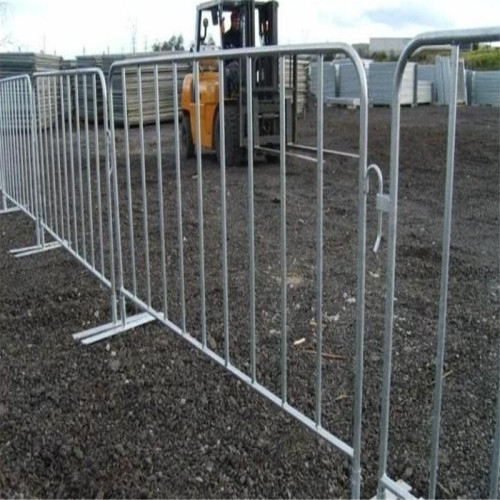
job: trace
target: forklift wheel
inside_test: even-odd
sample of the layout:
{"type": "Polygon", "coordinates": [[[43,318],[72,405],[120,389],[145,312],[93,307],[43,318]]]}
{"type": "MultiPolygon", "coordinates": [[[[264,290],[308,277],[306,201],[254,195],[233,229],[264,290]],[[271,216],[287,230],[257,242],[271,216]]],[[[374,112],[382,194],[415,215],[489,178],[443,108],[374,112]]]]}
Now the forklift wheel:
{"type": "MultiPolygon", "coordinates": [[[[225,150],[226,166],[238,166],[242,164],[243,156],[243,148],[240,147],[240,127],[238,106],[234,105],[225,105],[225,150]]],[[[220,133],[219,114],[217,113],[215,120],[215,147],[217,156],[217,160],[220,164],[220,133]]]]}
{"type": "Polygon", "coordinates": [[[181,154],[183,158],[188,159],[192,158],[195,156],[193,139],[192,139],[190,119],[189,115],[183,114],[182,124],[181,131],[181,154]]]}

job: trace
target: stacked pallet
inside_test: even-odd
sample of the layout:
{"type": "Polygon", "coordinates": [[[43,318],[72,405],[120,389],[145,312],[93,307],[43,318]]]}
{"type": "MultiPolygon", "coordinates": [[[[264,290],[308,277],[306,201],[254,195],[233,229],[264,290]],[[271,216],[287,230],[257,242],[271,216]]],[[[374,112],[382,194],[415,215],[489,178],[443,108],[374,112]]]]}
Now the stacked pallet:
{"type": "Polygon", "coordinates": [[[432,91],[433,87],[432,82],[428,81],[421,80],[417,82],[417,104],[430,104],[433,102],[432,95],[432,91]]]}
{"type": "MultiPolygon", "coordinates": [[[[305,58],[301,58],[297,57],[297,113],[300,114],[303,112],[307,99],[309,88],[308,74],[309,68],[309,60],[305,58]]],[[[293,65],[291,62],[289,56],[285,60],[285,71],[286,75],[285,79],[286,97],[291,99],[293,96],[293,65]]]]}
{"type": "MultiPolygon", "coordinates": [[[[159,113],[161,121],[173,120],[173,91],[172,64],[158,64],[159,113]]],[[[141,66],[142,106],[143,124],[154,123],[156,118],[155,109],[155,98],[154,65],[141,66]]],[[[102,69],[107,81],[111,66],[116,61],[161,55],[161,53],[135,53],[133,54],[107,54],[100,56],[85,56],[77,57],[77,64],[79,68],[97,67],[102,69]]],[[[132,66],[127,68],[125,74],[127,117],[129,125],[139,125],[139,102],[137,68],[132,66]]],[[[115,124],[124,124],[125,120],[123,101],[123,88],[120,69],[113,75],[113,95],[115,124]]],[[[92,76],[87,76],[86,81],[89,119],[93,120],[93,111],[94,101],[92,76]]],[[[186,63],[178,63],[178,72],[177,90],[180,103],[183,78],[190,70],[190,66],[186,63]]],[[[79,93],[80,115],[83,118],[84,108],[84,77],[79,75],[79,93]]],[[[97,104],[99,120],[103,115],[102,90],[97,79],[97,104]]]]}
{"type": "MultiPolygon", "coordinates": [[[[191,66],[187,63],[177,63],[177,82],[173,81],[172,64],[160,63],[158,67],[158,92],[159,114],[160,121],[168,121],[174,119],[174,106],[173,99],[174,85],[177,90],[179,106],[181,102],[182,85],[185,75],[191,71],[191,66]]],[[[155,66],[151,65],[141,66],[142,108],[143,124],[154,123],[156,119],[155,104],[155,66]]],[[[129,125],[138,125],[140,117],[138,69],[132,66],[126,68],[125,75],[127,118],[129,125]]],[[[123,101],[123,88],[121,70],[116,71],[113,78],[113,92],[115,123],[123,124],[125,120],[123,101]]],[[[127,56],[106,56],[104,69],[109,72],[109,68],[114,61],[131,58],[127,56]]]]}
{"type": "MultiPolygon", "coordinates": [[[[56,56],[26,52],[0,53],[0,79],[26,74],[31,77],[34,73],[38,72],[60,70],[63,58],[56,56]]],[[[51,87],[51,100],[52,110],[49,106],[48,91],[48,86],[46,83],[37,88],[33,88],[35,100],[40,95],[39,108],[37,101],[36,105],[39,110],[39,122],[43,127],[43,124],[50,125],[50,119],[51,113],[54,121],[56,114],[56,105],[55,100],[56,94],[51,87]]],[[[12,97],[21,101],[21,108],[26,101],[25,90],[25,86],[21,84],[21,95],[12,97]]],[[[21,110],[21,116],[28,116],[27,110],[21,110]]]]}
{"type": "Polygon", "coordinates": [[[0,79],[23,74],[27,74],[31,77],[35,72],[59,70],[62,64],[62,58],[58,56],[54,56],[45,54],[40,54],[28,52],[12,52],[10,53],[0,53],[0,79]]]}
{"type": "MultiPolygon", "coordinates": [[[[369,96],[371,104],[376,105],[389,105],[392,103],[394,78],[397,62],[373,62],[370,66],[369,76],[368,80],[369,96]]],[[[400,103],[403,105],[412,105],[416,103],[416,64],[408,62],[404,71],[400,89],[400,103]]]]}
{"type": "Polygon", "coordinates": [[[437,85],[436,68],[435,64],[418,64],[417,69],[417,80],[419,85],[421,81],[422,82],[427,82],[431,83],[432,90],[431,91],[431,102],[437,102],[437,85]]]}
{"type": "MultiPolygon", "coordinates": [[[[91,75],[77,75],[78,87],[78,100],[79,114],[80,118],[84,118],[85,103],[84,98],[86,89],[87,97],[87,109],[89,121],[93,121],[94,113],[93,76],[91,75]],[[85,81],[87,85],[83,85],[85,81]]],[[[104,59],[104,55],[85,55],[76,57],[76,68],[83,70],[91,68],[96,68],[103,69],[104,59]]],[[[102,89],[99,78],[96,77],[96,95],[98,119],[102,121],[103,113],[103,102],[102,89]]],[[[72,85],[74,85],[74,77],[72,77],[72,85]]],[[[73,95],[76,95],[74,89],[73,87],[73,95]]]]}

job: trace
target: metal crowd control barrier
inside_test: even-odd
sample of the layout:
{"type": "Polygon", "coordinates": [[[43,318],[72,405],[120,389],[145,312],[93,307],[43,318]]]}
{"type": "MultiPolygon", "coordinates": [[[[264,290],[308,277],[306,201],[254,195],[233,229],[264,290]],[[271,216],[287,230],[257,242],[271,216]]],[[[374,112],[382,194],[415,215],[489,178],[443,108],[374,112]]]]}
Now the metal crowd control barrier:
{"type": "MultiPolygon", "coordinates": [[[[423,34],[412,40],[405,48],[399,60],[394,78],[392,108],[390,182],[387,270],[383,378],[379,465],[379,479],[378,498],[384,498],[386,489],[401,498],[414,498],[411,494],[390,478],[387,472],[388,455],[389,418],[392,360],[392,344],[394,321],[396,236],[398,200],[399,147],[400,129],[400,91],[403,72],[409,59],[416,50],[422,47],[437,45],[452,45],[452,73],[450,81],[450,98],[448,127],[444,219],[439,316],[437,328],[437,343],[434,400],[433,405],[429,487],[428,496],[432,499],[436,497],[442,395],[443,389],[449,264],[450,252],[455,142],[456,128],[458,57],[460,44],[465,43],[500,41],[500,27],[471,30],[447,31],[423,34]]],[[[500,449],[500,376],[499,378],[499,392],[497,396],[497,411],[494,441],[490,471],[491,475],[489,498],[498,498],[499,461],[500,449]]],[[[498,367],[496,372],[500,375],[498,367]]]]}
{"type": "MultiPolygon", "coordinates": [[[[338,43],[306,46],[275,47],[141,58],[113,63],[109,76],[109,93],[116,234],[117,283],[122,316],[127,299],[166,326],[346,455],[352,462],[352,497],[359,498],[361,479],[361,415],[363,363],[367,172],[367,88],[365,75],[359,56],[349,45],[338,43]],[[314,416],[308,416],[293,406],[288,396],[289,324],[287,317],[287,246],[286,181],[287,163],[285,111],[285,56],[312,54],[317,58],[321,73],[325,54],[341,51],[353,61],[361,84],[359,140],[359,155],[332,151],[354,159],[359,163],[357,272],[354,385],[352,444],[347,443],[325,428],[322,418],[323,250],[323,172],[325,151],[323,145],[323,105],[317,106],[317,148],[308,147],[315,153],[315,158],[303,157],[316,165],[317,172],[316,201],[316,293],[315,308],[317,345],[315,359],[316,374],[314,416]],[[274,56],[279,64],[280,144],[280,218],[281,346],[279,388],[274,393],[259,379],[257,367],[258,350],[256,300],[256,257],[254,176],[253,107],[252,71],[256,58],[274,56]],[[223,318],[218,329],[223,331],[223,355],[219,355],[212,346],[208,325],[204,220],[207,210],[204,206],[203,179],[207,172],[203,167],[201,141],[196,140],[196,174],[188,180],[196,179],[197,191],[190,196],[183,196],[183,173],[181,169],[179,120],[175,118],[173,139],[165,140],[160,126],[158,68],[170,67],[173,75],[174,116],[179,117],[177,65],[182,62],[193,62],[196,137],[201,137],[200,103],[200,63],[207,60],[217,61],[219,72],[220,213],[222,274],[219,286],[222,290],[222,299],[219,305],[223,312],[223,318]],[[230,332],[230,315],[228,278],[230,274],[228,240],[229,216],[226,180],[224,74],[225,61],[238,59],[246,71],[246,86],[247,168],[245,172],[247,187],[246,211],[248,246],[249,361],[242,370],[234,364],[231,342],[241,331],[230,332]],[[153,74],[156,120],[153,137],[146,134],[143,120],[143,83],[142,73],[153,74]],[[200,320],[200,330],[189,331],[186,318],[189,309],[185,277],[195,266],[200,288],[190,295],[200,302],[195,314],[200,320]],[[139,128],[132,130],[127,124],[127,86],[132,87],[139,106],[139,128]],[[124,155],[119,150],[113,110],[122,106],[125,123],[123,131],[124,155]],[[175,175],[167,175],[162,147],[173,146],[172,156],[175,160],[175,175]],[[195,224],[182,219],[186,203],[198,211],[195,224]],[[150,243],[155,237],[160,250],[153,255],[150,243]],[[130,145],[139,144],[139,155],[131,154],[130,145]],[[187,234],[187,227],[197,226],[197,233],[187,234]],[[121,99],[113,99],[116,88],[121,90],[121,99]],[[146,165],[148,152],[154,168],[146,165]],[[178,303],[177,311],[173,312],[174,302],[178,303]]],[[[322,104],[323,78],[318,77],[318,102],[322,104]]],[[[107,338],[105,333],[90,340],[107,338]]]]}
{"type": "Polygon", "coordinates": [[[90,336],[103,331],[119,332],[151,320],[147,315],[129,318],[118,318],[115,284],[115,262],[112,204],[112,190],[109,167],[109,134],[107,112],[107,87],[102,71],[96,68],[34,73],[33,79],[36,96],[36,107],[38,139],[36,143],[39,169],[40,213],[41,228],[95,276],[110,290],[111,308],[111,323],[76,334],[78,338],[90,336]],[[99,127],[98,104],[99,99],[103,104],[103,126],[99,127]]]}
{"type": "Polygon", "coordinates": [[[34,99],[31,81],[28,75],[21,75],[0,80],[0,192],[2,196],[2,206],[0,214],[21,210],[36,222],[36,245],[32,247],[19,249],[11,251],[19,256],[30,254],[41,250],[46,250],[56,247],[53,243],[46,244],[40,218],[40,191],[36,144],[36,116],[34,112],[34,99]]]}

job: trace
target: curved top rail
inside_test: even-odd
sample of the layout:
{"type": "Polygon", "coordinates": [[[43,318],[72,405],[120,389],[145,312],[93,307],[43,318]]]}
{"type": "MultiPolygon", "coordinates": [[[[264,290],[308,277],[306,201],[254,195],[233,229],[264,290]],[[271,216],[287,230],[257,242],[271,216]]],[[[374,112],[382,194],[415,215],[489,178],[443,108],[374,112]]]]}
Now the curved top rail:
{"type": "Polygon", "coordinates": [[[363,68],[358,54],[351,45],[341,42],[334,43],[310,44],[291,45],[279,46],[280,45],[254,48],[247,48],[200,52],[193,52],[177,54],[164,54],[160,55],[127,59],[116,61],[110,65],[108,79],[112,78],[117,68],[138,66],[148,64],[156,64],[166,62],[188,62],[211,59],[233,59],[246,56],[257,57],[261,56],[282,55],[295,55],[306,54],[310,55],[328,52],[343,52],[347,54],[355,64],[358,70],[363,68]]]}
{"type": "Polygon", "coordinates": [[[23,75],[18,75],[7,77],[3,79],[0,79],[0,84],[6,83],[11,81],[22,80],[28,80],[31,84],[30,79],[28,74],[21,74],[23,75]]]}
{"type": "Polygon", "coordinates": [[[84,68],[77,68],[73,69],[61,70],[41,71],[33,73],[33,78],[41,77],[54,76],[80,75],[82,74],[95,73],[102,77],[104,81],[104,74],[101,68],[97,67],[86,67],[84,68]]]}
{"type": "Polygon", "coordinates": [[[460,43],[487,42],[500,41],[500,26],[460,30],[450,30],[430,32],[426,32],[418,35],[410,41],[403,51],[398,61],[396,68],[393,84],[393,98],[392,103],[393,107],[399,105],[399,92],[403,74],[408,59],[421,47],[439,45],[451,45],[460,43]]]}
{"type": "Polygon", "coordinates": [[[67,76],[95,74],[99,79],[103,91],[102,93],[103,103],[102,107],[103,111],[103,120],[105,124],[108,124],[108,107],[107,103],[108,101],[107,94],[108,96],[106,81],[104,74],[101,68],[95,67],[88,67],[84,68],[80,68],[64,70],[54,70],[37,72],[33,73],[33,78],[57,76],[67,76]]]}

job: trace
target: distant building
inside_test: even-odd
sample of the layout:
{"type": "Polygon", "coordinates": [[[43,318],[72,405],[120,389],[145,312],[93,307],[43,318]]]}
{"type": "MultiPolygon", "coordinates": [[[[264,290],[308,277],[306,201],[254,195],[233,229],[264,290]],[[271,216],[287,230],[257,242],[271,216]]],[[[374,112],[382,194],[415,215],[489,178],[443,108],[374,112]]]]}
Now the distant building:
{"type": "Polygon", "coordinates": [[[367,43],[353,43],[353,48],[357,51],[361,58],[368,58],[369,56],[369,44],[367,43]]]}
{"type": "Polygon", "coordinates": [[[380,38],[370,38],[369,43],[369,54],[379,53],[384,52],[389,55],[399,56],[405,47],[411,40],[411,38],[395,38],[382,37],[380,38]]]}

